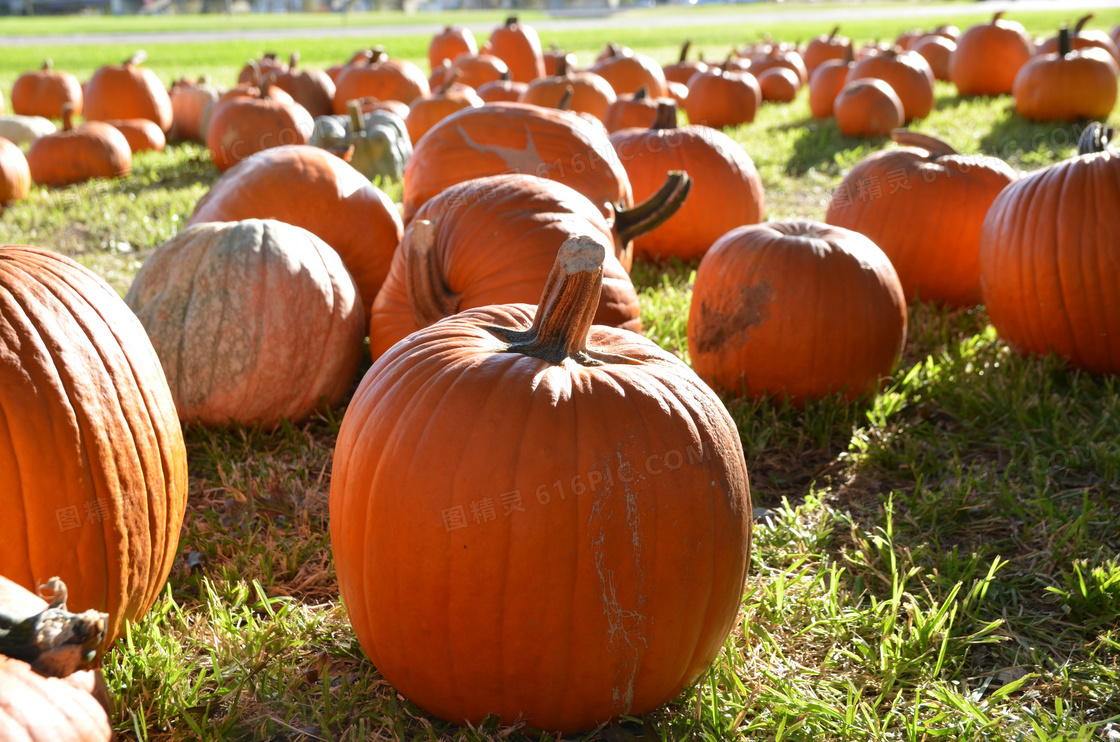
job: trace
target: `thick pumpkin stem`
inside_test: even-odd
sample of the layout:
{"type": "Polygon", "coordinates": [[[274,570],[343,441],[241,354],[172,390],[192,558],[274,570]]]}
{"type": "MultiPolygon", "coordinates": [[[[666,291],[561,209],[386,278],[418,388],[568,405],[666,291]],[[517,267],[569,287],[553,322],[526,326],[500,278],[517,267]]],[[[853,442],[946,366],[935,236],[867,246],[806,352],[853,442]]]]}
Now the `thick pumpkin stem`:
{"type": "Polygon", "coordinates": [[[510,16],[506,19],[504,24],[507,29],[518,24],[518,16],[514,15],[515,16],[510,16]]]}
{"type": "Polygon", "coordinates": [[[377,46],[370,50],[369,64],[373,64],[382,63],[388,60],[389,56],[384,47],[377,46]]]}
{"type": "Polygon", "coordinates": [[[1063,25],[1059,30],[1058,41],[1058,57],[1063,58],[1070,54],[1072,50],[1071,38],[1069,29],[1067,25],[1063,25]]]}
{"type": "Polygon", "coordinates": [[[891,130],[891,139],[900,145],[920,148],[930,151],[930,160],[946,156],[959,154],[951,145],[937,138],[902,128],[891,130]]]}
{"type": "Polygon", "coordinates": [[[616,208],[614,226],[624,246],[639,236],[655,229],[674,215],[690,192],[691,180],[685,171],[671,171],[660,189],[640,204],[628,209],[616,208]]]}
{"type": "Polygon", "coordinates": [[[569,75],[568,62],[566,55],[561,52],[558,52],[560,56],[557,59],[556,72],[555,77],[566,77],[569,75]]]}
{"type": "Polygon", "coordinates": [[[363,62],[368,63],[372,58],[373,54],[373,50],[369,49],[364,49],[354,53],[348,63],[352,65],[358,64],[363,62]]]}
{"type": "Polygon", "coordinates": [[[74,106],[72,102],[66,102],[61,107],[60,111],[63,123],[63,131],[69,131],[73,129],[73,122],[74,106]]]}
{"type": "Polygon", "coordinates": [[[488,330],[509,343],[508,351],[535,357],[556,365],[569,358],[582,365],[600,365],[600,361],[588,354],[587,342],[600,297],[606,251],[602,244],[586,235],[567,239],[561,246],[536,311],[532,326],[526,330],[516,330],[489,325],[488,330]]]}
{"type": "Polygon", "coordinates": [[[442,279],[442,269],[438,262],[436,247],[436,226],[428,220],[419,220],[410,225],[409,243],[405,267],[406,291],[416,324],[423,328],[459,311],[460,295],[449,290],[442,279]]]}
{"type": "Polygon", "coordinates": [[[1091,13],[1080,18],[1075,25],[1073,31],[1074,36],[1080,35],[1085,26],[1095,15],[1091,13]]]}
{"type": "Polygon", "coordinates": [[[567,85],[564,93],[556,106],[557,110],[567,111],[570,109],[570,105],[574,94],[574,88],[571,84],[567,85]]]}
{"type": "Polygon", "coordinates": [[[840,29],[840,25],[836,25],[831,31],[828,36],[828,41],[832,41],[838,33],[840,29]]]}
{"type": "Polygon", "coordinates": [[[455,69],[446,75],[444,80],[438,88],[434,91],[434,95],[446,95],[462,75],[462,71],[459,69],[455,69]]]}
{"type": "Polygon", "coordinates": [[[53,62],[51,58],[46,58],[43,63],[41,69],[43,71],[50,71],[53,67],[53,62]]]}
{"type": "Polygon", "coordinates": [[[647,86],[643,85],[635,92],[633,96],[633,100],[645,100],[648,96],[648,91],[647,86]]]}
{"type": "Polygon", "coordinates": [[[261,81],[261,71],[260,66],[257,61],[253,59],[248,59],[247,64],[250,70],[250,84],[253,86],[259,86],[261,81]]]}
{"type": "Polygon", "coordinates": [[[687,61],[687,56],[690,50],[692,43],[692,39],[686,39],[681,48],[679,59],[680,64],[687,61]]]}
{"type": "Polygon", "coordinates": [[[1105,152],[1110,149],[1110,143],[1115,134],[1115,129],[1097,122],[1091,122],[1080,137],[1078,151],[1079,155],[1085,155],[1105,152]]]}
{"type": "Polygon", "coordinates": [[[53,598],[47,609],[35,615],[19,617],[10,615],[0,607],[0,654],[29,663],[35,671],[45,676],[64,677],[95,664],[98,647],[104,642],[108,615],[92,610],[77,614],[66,611],[67,590],[64,583],[56,577],[48,581],[45,587],[51,590],[53,598]]]}
{"type": "Polygon", "coordinates": [[[353,99],[348,102],[347,106],[350,119],[351,133],[355,135],[364,131],[364,118],[360,100],[353,99]]]}
{"type": "Polygon", "coordinates": [[[650,128],[654,130],[664,130],[677,128],[677,113],[678,113],[676,101],[671,99],[664,99],[659,101],[656,116],[654,121],[650,128]]]}
{"type": "Polygon", "coordinates": [[[124,66],[137,66],[143,63],[147,58],[146,50],[138,50],[123,62],[124,66]]]}
{"type": "Polygon", "coordinates": [[[299,51],[293,51],[290,56],[289,61],[289,72],[295,72],[300,59],[299,51]]]}
{"type": "Polygon", "coordinates": [[[1001,20],[1005,14],[1005,11],[999,11],[994,14],[991,23],[994,24],[1001,20]]]}

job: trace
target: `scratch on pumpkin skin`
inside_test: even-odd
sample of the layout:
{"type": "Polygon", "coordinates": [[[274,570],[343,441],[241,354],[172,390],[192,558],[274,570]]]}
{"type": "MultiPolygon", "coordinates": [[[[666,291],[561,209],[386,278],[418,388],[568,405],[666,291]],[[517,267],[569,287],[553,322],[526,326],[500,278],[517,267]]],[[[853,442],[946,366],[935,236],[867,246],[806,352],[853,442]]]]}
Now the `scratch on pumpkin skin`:
{"type": "Polygon", "coordinates": [[[486,145],[475,142],[460,124],[457,129],[466,145],[480,154],[494,154],[500,157],[507,168],[521,174],[534,174],[543,161],[536,148],[532,133],[528,126],[524,127],[526,135],[526,145],[522,149],[497,145],[486,145]]]}

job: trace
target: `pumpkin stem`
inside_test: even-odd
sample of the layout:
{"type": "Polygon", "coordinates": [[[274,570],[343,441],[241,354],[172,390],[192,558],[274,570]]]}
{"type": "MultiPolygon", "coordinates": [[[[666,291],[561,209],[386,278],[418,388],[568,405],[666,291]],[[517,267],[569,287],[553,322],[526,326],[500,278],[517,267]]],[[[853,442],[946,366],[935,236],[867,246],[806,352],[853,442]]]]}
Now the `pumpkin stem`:
{"type": "Polygon", "coordinates": [[[838,33],[840,29],[840,25],[836,25],[831,31],[828,36],[828,41],[832,41],[838,33]]]}
{"type": "Polygon", "coordinates": [[[1005,11],[999,11],[994,14],[991,23],[994,24],[1001,20],[1005,14],[1005,11]]]}
{"type": "Polygon", "coordinates": [[[1074,36],[1080,35],[1084,27],[1095,15],[1091,13],[1080,18],[1074,27],[1073,32],[1074,36]]]}
{"type": "Polygon", "coordinates": [[[29,663],[35,671],[45,676],[63,677],[95,665],[98,649],[105,637],[108,615],[92,610],[77,614],[66,610],[67,589],[64,583],[54,576],[44,586],[53,596],[50,605],[40,613],[27,617],[17,617],[10,615],[0,608],[0,654],[29,663]]]}
{"type": "Polygon", "coordinates": [[[147,52],[141,49],[132,54],[123,64],[126,66],[136,66],[142,64],[147,58],[147,52]]]}
{"type": "Polygon", "coordinates": [[[69,131],[73,129],[73,124],[74,104],[71,102],[66,102],[61,107],[60,111],[63,123],[63,131],[69,131]]]}
{"type": "Polygon", "coordinates": [[[364,132],[364,119],[360,101],[356,99],[349,100],[347,106],[350,119],[351,133],[355,134],[364,132]]]}
{"type": "Polygon", "coordinates": [[[445,317],[455,314],[459,311],[460,294],[450,292],[442,279],[442,272],[435,247],[436,226],[428,220],[417,220],[410,224],[405,267],[405,281],[408,300],[413,312],[413,316],[418,327],[426,327],[445,317]]]}
{"type": "Polygon", "coordinates": [[[616,208],[614,226],[624,245],[636,238],[655,229],[674,215],[688,196],[691,186],[691,180],[685,171],[671,171],[660,189],[643,202],[629,209],[616,208]]]}
{"type": "Polygon", "coordinates": [[[1115,129],[1097,122],[1091,122],[1079,138],[1078,155],[1085,155],[1109,151],[1109,145],[1115,134],[1115,129]]]}
{"type": "Polygon", "coordinates": [[[686,39],[681,48],[679,60],[680,63],[687,61],[687,56],[691,47],[692,43],[692,39],[686,39]]]}
{"type": "Polygon", "coordinates": [[[607,56],[613,58],[621,55],[621,47],[616,43],[612,43],[607,44],[606,50],[607,56]]]}
{"type": "Polygon", "coordinates": [[[261,72],[260,67],[257,61],[253,59],[249,59],[247,65],[250,70],[250,84],[253,86],[259,86],[261,81],[261,72]]]}
{"type": "Polygon", "coordinates": [[[389,57],[384,47],[377,46],[370,50],[369,62],[370,64],[381,63],[387,61],[389,57]]]}
{"type": "Polygon", "coordinates": [[[587,342],[600,297],[606,250],[601,243],[587,236],[568,238],[561,246],[536,311],[532,326],[524,331],[488,325],[486,329],[508,343],[507,351],[535,357],[557,366],[569,358],[583,366],[599,366],[602,362],[587,353],[587,342]]]}
{"type": "Polygon", "coordinates": [[[570,110],[571,101],[574,94],[574,87],[570,84],[566,86],[565,92],[555,107],[559,110],[566,111],[570,110]]]}
{"type": "Polygon", "coordinates": [[[675,100],[669,99],[659,100],[655,119],[650,128],[654,130],[660,130],[673,129],[677,128],[677,105],[675,100]]]}
{"type": "Polygon", "coordinates": [[[289,72],[295,72],[300,59],[299,51],[293,51],[290,56],[289,63],[289,72]]]}
{"type": "Polygon", "coordinates": [[[854,44],[849,44],[846,48],[845,56],[844,60],[845,64],[849,65],[853,64],[854,60],[854,55],[855,49],[854,44]]]}
{"type": "Polygon", "coordinates": [[[518,16],[515,15],[507,17],[503,25],[507,28],[509,28],[517,24],[518,24],[518,16]]]}
{"type": "Polygon", "coordinates": [[[53,67],[53,62],[51,58],[46,58],[43,63],[41,69],[43,71],[50,71],[53,67]]]}
{"type": "Polygon", "coordinates": [[[559,55],[557,59],[556,72],[555,77],[568,77],[568,62],[565,54],[558,52],[559,55]]]}
{"type": "Polygon", "coordinates": [[[446,95],[462,75],[462,69],[453,69],[446,75],[444,80],[435,92],[434,95],[446,95]]]}
{"type": "Polygon", "coordinates": [[[1070,31],[1067,25],[1063,24],[1059,30],[1058,39],[1058,57],[1063,58],[1070,54],[1072,50],[1070,31]]]}
{"type": "Polygon", "coordinates": [[[501,73],[500,79],[507,82],[512,80],[512,73],[507,69],[501,73]]]}
{"type": "Polygon", "coordinates": [[[633,100],[645,100],[648,96],[648,91],[647,86],[643,85],[633,94],[633,100]]]}
{"type": "Polygon", "coordinates": [[[367,63],[372,59],[373,54],[373,50],[369,49],[364,49],[354,53],[348,63],[352,65],[364,62],[367,63]]]}
{"type": "Polygon", "coordinates": [[[915,147],[927,150],[931,153],[931,160],[946,156],[959,154],[952,146],[940,139],[904,128],[898,128],[891,131],[891,139],[901,145],[915,147]]]}

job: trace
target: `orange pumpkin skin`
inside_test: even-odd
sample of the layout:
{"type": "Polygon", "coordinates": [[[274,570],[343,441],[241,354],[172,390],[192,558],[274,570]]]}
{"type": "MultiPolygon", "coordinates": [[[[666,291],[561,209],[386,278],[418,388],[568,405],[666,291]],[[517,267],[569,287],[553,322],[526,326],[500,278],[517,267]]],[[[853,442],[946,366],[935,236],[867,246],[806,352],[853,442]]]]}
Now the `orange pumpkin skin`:
{"type": "Polygon", "coordinates": [[[62,105],[69,103],[73,106],[73,113],[78,114],[82,113],[83,97],[81,85],[75,76],[67,72],[53,70],[51,61],[47,59],[40,70],[23,74],[14,82],[10,91],[11,104],[13,112],[18,115],[39,116],[53,119],[62,117],[62,105]]]}
{"type": "Polygon", "coordinates": [[[607,81],[616,94],[635,93],[644,86],[655,98],[668,95],[666,78],[660,65],[649,56],[635,52],[625,53],[619,51],[600,60],[590,69],[607,81]]]}
{"type": "Polygon", "coordinates": [[[272,148],[308,144],[315,123],[307,110],[298,104],[280,102],[270,98],[236,97],[216,105],[208,125],[206,143],[217,169],[224,171],[255,153],[272,148]]]}
{"type": "Polygon", "coordinates": [[[530,83],[521,97],[519,102],[551,108],[558,108],[567,94],[568,87],[572,91],[565,110],[589,114],[600,120],[606,117],[608,108],[616,99],[615,92],[606,80],[592,72],[571,72],[561,64],[561,73],[556,76],[539,78],[530,83]]]}
{"type": "Polygon", "coordinates": [[[51,186],[61,186],[84,182],[93,178],[116,178],[126,176],[131,168],[131,150],[125,136],[113,126],[99,121],[90,121],[76,128],[69,128],[69,118],[64,118],[65,129],[32,142],[27,158],[31,176],[36,184],[51,186]]]}
{"type": "Polygon", "coordinates": [[[930,67],[923,57],[915,52],[892,49],[880,54],[857,62],[848,72],[847,82],[869,78],[880,79],[889,85],[902,103],[905,122],[923,118],[929,115],[934,103],[934,77],[930,67]]]}
{"type": "Polygon", "coordinates": [[[752,160],[738,144],[720,131],[697,125],[676,128],[673,123],[671,128],[628,129],[613,134],[610,139],[627,171],[637,202],[641,202],[659,189],[669,171],[678,170],[688,172],[692,178],[692,189],[680,209],[663,224],[635,239],[634,246],[637,255],[644,258],[693,260],[702,257],[715,241],[727,231],[741,225],[759,223],[765,216],[765,201],[762,183],[752,160]]]}
{"type": "Polygon", "coordinates": [[[459,183],[425,204],[406,229],[385,283],[375,302],[370,322],[370,354],[376,360],[404,337],[452,313],[493,304],[525,303],[539,296],[556,257],[556,246],[571,236],[591,235],[610,250],[605,263],[602,293],[594,323],[641,332],[640,309],[637,294],[625,268],[615,256],[614,229],[591,202],[572,189],[558,182],[501,175],[459,183]],[[435,227],[431,263],[426,269],[442,293],[455,298],[431,300],[409,285],[415,268],[412,244],[418,222],[428,221],[435,227]]]}
{"type": "Polygon", "coordinates": [[[173,114],[172,126],[167,135],[167,139],[174,141],[188,141],[205,142],[203,123],[219,96],[218,90],[208,84],[179,81],[173,85],[169,93],[173,114]]]}
{"type": "Polygon", "coordinates": [[[663,66],[662,70],[667,83],[675,82],[687,86],[688,82],[695,73],[707,70],[709,65],[700,60],[690,61],[687,58],[691,45],[691,40],[687,40],[682,46],[679,61],[673,64],[663,66]]]}
{"type": "Polygon", "coordinates": [[[327,244],[304,229],[277,221],[249,219],[245,221],[197,224],[181,232],[153,252],[140,269],[125,299],[143,324],[163,364],[180,419],[185,423],[258,425],[273,429],[285,420],[297,424],[324,407],[338,406],[350,389],[361,358],[364,314],[360,296],[340,258],[327,244]]]}
{"type": "Polygon", "coordinates": [[[689,91],[684,106],[690,123],[704,125],[718,129],[752,122],[762,102],[761,90],[756,78],[748,72],[725,72],[717,67],[693,76],[688,85],[689,91]]]}
{"type": "Polygon", "coordinates": [[[31,590],[56,575],[69,586],[68,607],[75,612],[93,609],[109,614],[105,648],[124,632],[125,622],[139,620],[159,597],[176,555],[188,488],[185,446],[166,379],[145,330],[114,290],[91,272],[59,254],[33,247],[11,246],[0,248],[0,437],[0,508],[15,515],[0,544],[0,559],[6,577],[31,590]],[[19,476],[33,470],[35,477],[19,476]]]}
{"type": "Polygon", "coordinates": [[[304,107],[313,118],[333,114],[333,100],[336,90],[334,81],[323,70],[298,68],[300,58],[298,52],[294,52],[286,69],[274,73],[270,78],[273,85],[291,95],[294,101],[304,107]]]}
{"type": "Polygon", "coordinates": [[[112,120],[104,122],[121,131],[129,145],[132,154],[143,151],[163,151],[166,145],[166,138],[162,130],[152,121],[145,119],[132,119],[128,120],[112,120]]]}
{"type": "Polygon", "coordinates": [[[87,84],[83,100],[83,114],[87,122],[139,118],[145,118],[157,123],[163,132],[170,131],[173,115],[169,96],[162,83],[153,71],[139,65],[145,58],[139,52],[120,66],[105,66],[96,71],[87,84]]]}
{"type": "Polygon", "coordinates": [[[447,61],[452,62],[462,54],[476,55],[478,51],[476,39],[469,28],[448,25],[440,34],[435,35],[429,45],[428,54],[430,68],[433,72],[447,61]]]}
{"type": "Polygon", "coordinates": [[[913,45],[912,50],[921,55],[929,65],[935,80],[946,81],[950,80],[949,64],[952,53],[956,48],[956,42],[944,36],[936,34],[930,34],[921,38],[913,45]]]}
{"type": "MultiPolygon", "coordinates": [[[[536,318],[555,325],[555,312],[523,304],[471,309],[409,336],[379,360],[364,379],[344,417],[334,458],[330,503],[331,540],[342,598],[362,647],[384,677],[406,696],[442,719],[475,724],[493,712],[502,724],[521,721],[531,728],[566,733],[586,731],[622,714],[640,715],[673,698],[704,672],[723,644],[738,614],[750,552],[750,494],[738,434],[722,403],[681,361],[635,333],[603,327],[591,327],[585,352],[613,356],[604,366],[584,366],[571,357],[557,364],[520,353],[486,327],[525,328],[536,318]],[[477,462],[478,466],[432,466],[436,461],[477,462]],[[454,527],[461,507],[467,527],[454,527]]],[[[565,299],[570,281],[550,281],[565,299]]]]}
{"type": "MultiPolygon", "coordinates": [[[[1119,65],[1120,63],[1120,49],[1108,33],[1098,30],[1084,30],[1084,26],[1093,18],[1093,14],[1087,14],[1078,20],[1076,25],[1069,33],[1069,40],[1073,50],[1079,50],[1089,48],[1099,48],[1108,52],[1119,65]]],[[[1035,56],[1058,53],[1060,45],[1060,36],[1055,36],[1048,39],[1038,46],[1035,51],[1035,56]]]]}
{"type": "Polygon", "coordinates": [[[855,232],[814,222],[772,222],[738,228],[721,237],[703,259],[696,275],[688,323],[688,344],[694,369],[708,383],[729,393],[754,398],[770,395],[786,396],[795,404],[841,392],[850,401],[875,392],[893,370],[905,342],[907,319],[904,293],[889,259],[869,239],[855,232]]]}
{"type": "Polygon", "coordinates": [[[807,83],[809,75],[801,56],[795,51],[772,47],[768,52],[754,55],[750,57],[748,71],[756,77],[769,69],[780,68],[787,69],[795,73],[800,84],[807,83]]]}
{"type": "Polygon", "coordinates": [[[436,125],[415,148],[404,172],[403,218],[406,223],[411,220],[419,207],[451,185],[480,177],[511,172],[522,176],[556,180],[572,187],[596,203],[607,217],[611,214],[610,204],[633,205],[633,197],[626,173],[609,142],[605,129],[597,128],[575,114],[518,103],[494,103],[457,112],[436,125]]]}
{"type": "Polygon", "coordinates": [[[304,228],[321,238],[339,254],[359,289],[367,315],[388,271],[403,230],[399,213],[389,197],[351,166],[325,150],[310,146],[294,146],[266,150],[244,160],[223,174],[196,206],[186,226],[207,222],[241,221],[247,219],[276,219],[304,228]]]}
{"type": "Polygon", "coordinates": [[[478,89],[489,82],[510,80],[510,70],[504,61],[493,55],[484,53],[477,55],[461,55],[455,59],[448,74],[458,74],[457,81],[465,85],[478,89]]]}
{"type": "Polygon", "coordinates": [[[893,130],[902,126],[904,122],[904,115],[902,103],[891,87],[881,80],[871,78],[855,80],[847,83],[835,100],[833,112],[839,129],[846,137],[875,137],[886,136],[893,130]]]}
{"type": "Polygon", "coordinates": [[[1025,118],[1037,121],[1071,121],[1082,118],[1106,119],[1116,104],[1120,69],[1111,54],[1103,49],[1092,47],[1071,51],[1067,36],[1059,52],[1038,55],[1026,63],[1015,78],[1013,93],[1017,112],[1025,118]]]}
{"type": "Polygon", "coordinates": [[[5,204],[26,198],[30,192],[31,182],[31,176],[28,162],[21,149],[15,144],[0,136],[0,209],[5,204]]]}
{"type": "Polygon", "coordinates": [[[339,75],[335,82],[336,88],[333,104],[335,114],[347,114],[347,104],[350,100],[371,97],[383,100],[397,100],[409,105],[416,98],[431,95],[427,78],[416,64],[403,60],[389,59],[385,53],[380,51],[368,65],[348,65],[339,75]]]}
{"type": "Polygon", "coordinates": [[[405,119],[407,129],[411,140],[414,144],[437,123],[450,115],[465,108],[477,108],[482,106],[483,102],[472,88],[462,85],[453,84],[429,97],[416,99],[412,102],[408,115],[405,119]]]}
{"type": "Polygon", "coordinates": [[[518,22],[517,16],[510,16],[504,24],[493,31],[485,47],[485,52],[501,59],[508,67],[513,81],[528,83],[545,75],[543,54],[538,34],[532,27],[518,22]]]}
{"type": "Polygon", "coordinates": [[[995,157],[960,155],[945,143],[902,130],[894,135],[896,141],[906,146],[874,153],[852,169],[845,177],[830,203],[825,222],[863,234],[883,250],[894,266],[909,303],[917,298],[959,308],[980,304],[979,249],[981,227],[989,207],[1003,189],[1018,178],[1013,168],[995,157]]]}
{"type": "Polygon", "coordinates": [[[609,105],[603,120],[604,125],[610,134],[626,128],[649,128],[657,118],[659,102],[661,99],[648,97],[643,88],[634,94],[625,94],[619,97],[609,105]]]}
{"type": "Polygon", "coordinates": [[[773,67],[764,71],[757,77],[763,101],[788,103],[794,100],[800,87],[800,82],[795,72],[787,68],[773,67]]]}
{"type": "Polygon", "coordinates": [[[852,43],[850,39],[837,35],[840,27],[836,26],[830,34],[817,36],[809,42],[802,57],[807,72],[811,78],[816,69],[826,62],[832,60],[845,60],[849,58],[852,48],[852,43]]]}
{"type": "Polygon", "coordinates": [[[1052,351],[1067,360],[1072,366],[1096,374],[1120,374],[1120,296],[1115,289],[1120,278],[1114,251],[1120,240],[1120,227],[1113,218],[1101,218],[1103,205],[1120,202],[1120,155],[1111,150],[1081,155],[1027,175],[1003,191],[992,205],[982,227],[980,245],[980,274],[983,297],[991,322],[1009,345],[1023,354],[1044,355],[1052,351]],[[1059,219],[1077,229],[1039,228],[1040,219],[1059,219]]]}
{"type": "Polygon", "coordinates": [[[375,98],[363,98],[358,100],[362,113],[367,114],[375,110],[384,110],[392,112],[399,116],[402,120],[407,119],[410,110],[409,106],[399,101],[391,100],[382,101],[375,98]]]}
{"type": "Polygon", "coordinates": [[[478,96],[484,103],[503,102],[517,102],[528,87],[528,83],[520,83],[507,80],[495,80],[483,84],[475,90],[478,96]]]}
{"type": "Polygon", "coordinates": [[[834,103],[836,98],[845,86],[848,72],[852,66],[851,62],[840,60],[828,60],[817,67],[810,77],[809,88],[809,103],[811,112],[814,117],[820,119],[830,118],[833,114],[834,103]]]}
{"type": "Polygon", "coordinates": [[[1002,13],[996,13],[991,23],[974,26],[963,33],[957,43],[957,47],[950,56],[949,77],[962,97],[1011,94],[1015,78],[1020,69],[1034,55],[1034,43],[1021,24],[1013,21],[1003,21],[1002,13]]]}

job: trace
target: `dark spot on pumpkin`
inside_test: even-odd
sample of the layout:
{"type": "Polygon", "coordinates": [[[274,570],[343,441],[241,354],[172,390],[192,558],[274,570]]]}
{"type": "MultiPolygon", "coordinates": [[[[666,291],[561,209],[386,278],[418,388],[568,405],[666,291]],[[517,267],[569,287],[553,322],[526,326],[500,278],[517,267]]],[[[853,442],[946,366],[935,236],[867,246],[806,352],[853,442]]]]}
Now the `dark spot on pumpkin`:
{"type": "Polygon", "coordinates": [[[705,301],[700,307],[702,332],[697,339],[697,352],[714,352],[731,343],[739,347],[747,340],[750,328],[757,326],[769,319],[769,307],[772,291],[768,282],[760,281],[748,286],[739,287],[737,300],[733,302],[734,311],[730,314],[722,312],[705,301]]]}

